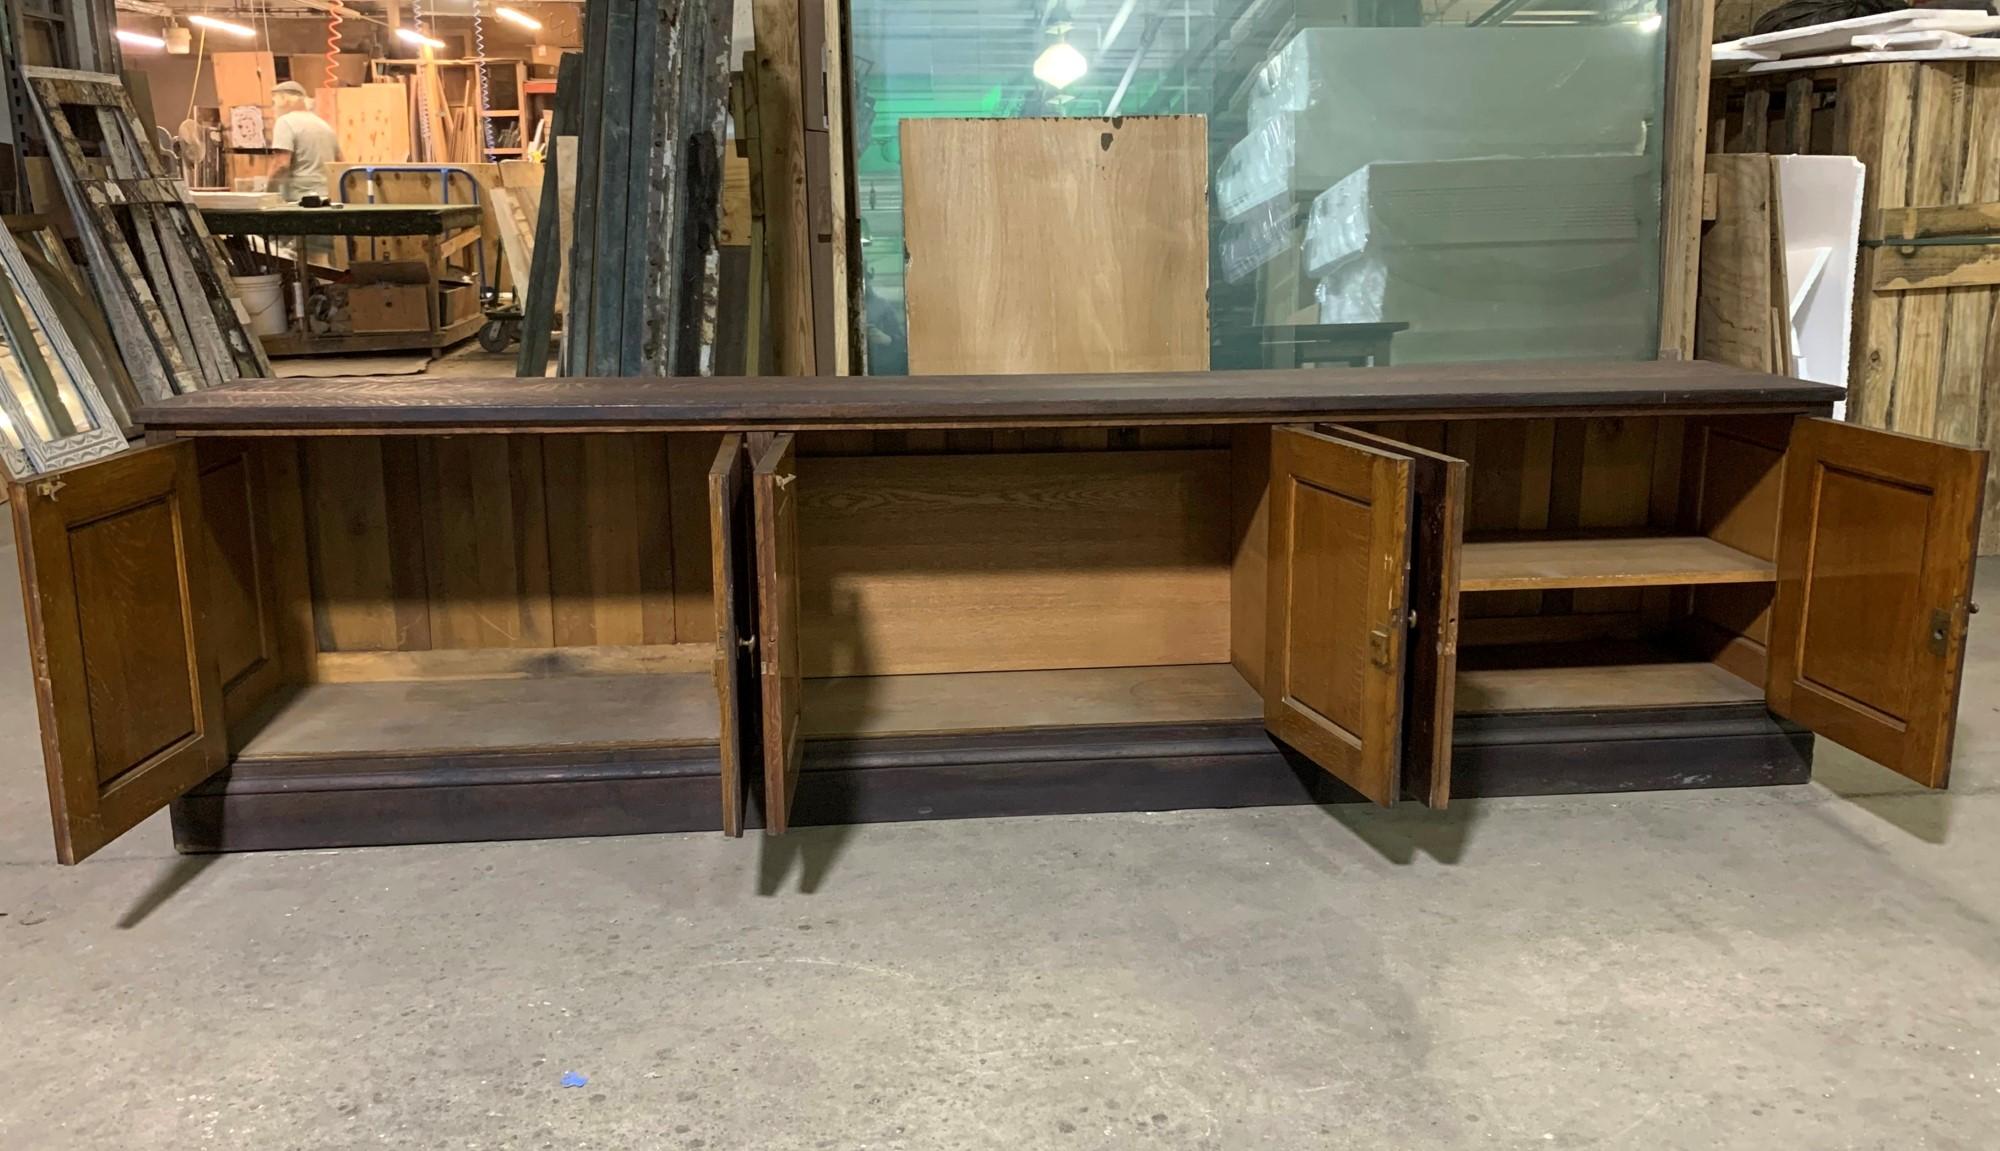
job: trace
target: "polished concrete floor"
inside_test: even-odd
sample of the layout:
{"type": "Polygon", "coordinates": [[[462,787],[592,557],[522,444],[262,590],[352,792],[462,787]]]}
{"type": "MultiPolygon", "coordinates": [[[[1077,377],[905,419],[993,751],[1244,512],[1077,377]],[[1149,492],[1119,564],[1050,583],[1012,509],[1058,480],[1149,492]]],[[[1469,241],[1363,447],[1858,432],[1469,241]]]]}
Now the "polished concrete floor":
{"type": "MultiPolygon", "coordinates": [[[[1448,812],[1288,809],[962,822],[806,832],[768,847],[711,835],[178,858],[159,819],[77,868],[53,865],[20,618],[11,575],[0,611],[0,1148],[713,1148],[1995,1148],[2000,1140],[2000,620],[1977,621],[1952,792],[1929,795],[1823,744],[1821,782],[1792,789],[1459,803],[1448,812]]],[[[1981,586],[2000,602],[2000,563],[1981,586]]]]}

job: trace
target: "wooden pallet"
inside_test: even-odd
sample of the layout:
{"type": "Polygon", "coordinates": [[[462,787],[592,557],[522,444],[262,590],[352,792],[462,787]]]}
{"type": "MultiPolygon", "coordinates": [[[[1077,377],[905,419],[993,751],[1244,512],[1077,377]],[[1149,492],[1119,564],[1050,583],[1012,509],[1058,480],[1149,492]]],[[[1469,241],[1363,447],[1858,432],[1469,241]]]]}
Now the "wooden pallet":
{"type": "Polygon", "coordinates": [[[23,69],[51,146],[52,162],[76,216],[92,276],[112,330],[140,393],[155,400],[244,376],[270,376],[270,364],[259,342],[244,326],[233,282],[224,269],[219,250],[180,180],[169,177],[117,76],[40,67],[23,69]]]}
{"type": "MultiPolygon", "coordinates": [[[[2000,296],[2000,61],[1908,61],[1849,65],[1798,73],[1724,78],[1714,85],[1710,104],[1712,148],[1719,151],[1852,155],[1866,167],[1847,419],[1858,423],[2000,451],[2000,349],[1990,348],[2000,296]]],[[[2000,553],[2000,466],[1989,469],[1980,540],[1981,554],[2000,553]]]]}

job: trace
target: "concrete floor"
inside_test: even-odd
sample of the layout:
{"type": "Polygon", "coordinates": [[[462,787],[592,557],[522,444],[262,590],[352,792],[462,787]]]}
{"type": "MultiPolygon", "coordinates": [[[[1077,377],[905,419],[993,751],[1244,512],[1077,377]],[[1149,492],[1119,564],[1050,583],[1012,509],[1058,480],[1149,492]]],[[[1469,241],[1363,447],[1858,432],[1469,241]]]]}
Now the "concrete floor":
{"type": "MultiPolygon", "coordinates": [[[[1310,1148],[1994,1148],[2000,1133],[2000,612],[1979,621],[1964,701],[1954,790],[1933,796],[1823,744],[1821,782],[1802,789],[1459,803],[1445,816],[1348,807],[963,822],[807,832],[781,842],[787,854],[707,835],[178,859],[162,817],[76,869],[53,865],[17,596],[11,575],[0,595],[0,1141],[2,1148],[1310,1148]]],[[[1992,564],[1982,598],[2000,604],[2000,564],[1992,564]]]]}

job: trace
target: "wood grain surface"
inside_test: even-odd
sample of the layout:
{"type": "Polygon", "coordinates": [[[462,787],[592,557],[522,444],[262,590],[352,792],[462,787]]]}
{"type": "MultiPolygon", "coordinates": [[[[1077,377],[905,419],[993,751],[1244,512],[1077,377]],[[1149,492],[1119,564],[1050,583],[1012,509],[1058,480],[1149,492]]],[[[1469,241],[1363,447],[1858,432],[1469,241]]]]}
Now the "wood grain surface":
{"type": "Polygon", "coordinates": [[[1230,657],[1230,465],[1226,451],[1208,450],[807,458],[799,466],[800,595],[804,673],[810,676],[924,673],[1223,662],[1230,657]]]}
{"type": "Polygon", "coordinates": [[[1297,428],[1281,428],[1273,438],[1267,665],[1263,684],[1266,726],[1278,737],[1378,804],[1393,805],[1401,792],[1401,736],[1411,532],[1411,465],[1408,458],[1297,428]]]}
{"type": "Polygon", "coordinates": [[[1814,418],[1794,430],[1784,476],[1776,597],[1772,610],[1768,694],[1773,710],[1928,787],[1943,787],[1948,779],[1962,673],[1986,454],[1890,432],[1814,418]]]}
{"type": "Polygon", "coordinates": [[[1196,370],[1208,367],[1208,156],[1206,119],[1196,116],[1112,118],[904,119],[900,127],[910,371],[924,374],[1196,370]]]}
{"type": "Polygon", "coordinates": [[[441,379],[426,377],[372,377],[337,380],[244,380],[175,397],[143,408],[138,416],[150,429],[260,432],[510,430],[594,428],[699,428],[712,430],[860,426],[905,427],[1024,427],[1040,423],[1241,422],[1332,415],[1612,410],[1641,413],[1662,408],[1812,407],[1841,399],[1842,390],[1709,362],[1560,362],[1167,373],[809,378],[787,377],[654,379],[639,378],[441,379]]]}
{"type": "Polygon", "coordinates": [[[827,738],[1151,724],[1166,725],[1256,720],[1261,714],[1261,697],[1229,663],[1211,663],[1142,667],[872,676],[808,679],[805,684],[803,725],[807,738],[827,738]]]}
{"type": "Polygon", "coordinates": [[[224,766],[228,752],[216,650],[203,623],[210,599],[194,445],[178,443],[128,452],[9,487],[21,572],[57,855],[62,863],[77,863],[224,766]]]}
{"type": "Polygon", "coordinates": [[[1706,537],[1639,537],[1570,539],[1527,539],[1468,543],[1465,548],[1462,589],[1469,592],[1548,588],[1603,588],[1770,582],[1776,577],[1773,564],[1706,537]]]}

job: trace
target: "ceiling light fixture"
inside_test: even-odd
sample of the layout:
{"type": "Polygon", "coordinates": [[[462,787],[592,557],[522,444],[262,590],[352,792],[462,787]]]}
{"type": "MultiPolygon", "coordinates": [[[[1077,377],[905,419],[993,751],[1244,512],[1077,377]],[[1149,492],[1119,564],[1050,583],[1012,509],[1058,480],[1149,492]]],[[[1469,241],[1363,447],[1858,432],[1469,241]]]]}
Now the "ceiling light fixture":
{"type": "Polygon", "coordinates": [[[1081,53],[1066,41],[1058,41],[1045,50],[1033,64],[1033,73],[1037,79],[1059,90],[1064,89],[1083,77],[1088,72],[1088,63],[1081,53]]]}
{"type": "Polygon", "coordinates": [[[160,50],[166,48],[166,39],[128,30],[116,29],[115,36],[123,45],[150,50],[160,50]]]}
{"type": "Polygon", "coordinates": [[[411,29],[405,28],[398,28],[395,33],[399,38],[407,42],[420,46],[435,49],[444,49],[447,45],[443,41],[430,37],[411,29]]]}
{"type": "Polygon", "coordinates": [[[1635,22],[1640,31],[1649,34],[1658,31],[1663,25],[1663,16],[1657,12],[1647,14],[1635,22]]]}
{"type": "Polygon", "coordinates": [[[257,35],[256,31],[251,27],[197,13],[186,17],[189,23],[211,30],[225,33],[241,38],[250,39],[257,35]]]}
{"type": "Polygon", "coordinates": [[[508,7],[497,7],[496,14],[502,19],[527,29],[538,30],[544,27],[540,21],[518,10],[508,7]]]}

